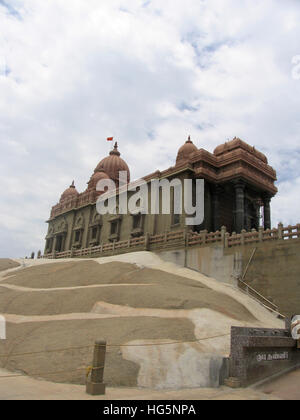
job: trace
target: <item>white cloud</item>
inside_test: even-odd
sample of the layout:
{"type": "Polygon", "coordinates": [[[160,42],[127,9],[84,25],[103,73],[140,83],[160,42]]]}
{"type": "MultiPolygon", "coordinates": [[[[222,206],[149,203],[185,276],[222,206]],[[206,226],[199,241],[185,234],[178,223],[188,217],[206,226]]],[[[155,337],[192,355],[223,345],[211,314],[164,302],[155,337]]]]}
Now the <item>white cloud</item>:
{"type": "Polygon", "coordinates": [[[190,133],[196,145],[212,151],[215,146],[237,135],[267,154],[279,177],[279,193],[273,205],[274,222],[296,223],[299,210],[299,125],[300,81],[292,78],[292,57],[300,54],[300,3],[296,0],[240,0],[188,0],[184,2],[180,0],[113,0],[100,2],[96,0],[14,0],[6,1],[0,0],[0,148],[1,228],[0,255],[18,255],[42,248],[46,226],[41,222],[47,219],[51,206],[57,202],[61,193],[75,177],[78,190],[83,190],[95,166],[108,152],[106,137],[112,135],[119,140],[121,153],[131,168],[133,179],[174,164],[177,150],[190,133]]]}

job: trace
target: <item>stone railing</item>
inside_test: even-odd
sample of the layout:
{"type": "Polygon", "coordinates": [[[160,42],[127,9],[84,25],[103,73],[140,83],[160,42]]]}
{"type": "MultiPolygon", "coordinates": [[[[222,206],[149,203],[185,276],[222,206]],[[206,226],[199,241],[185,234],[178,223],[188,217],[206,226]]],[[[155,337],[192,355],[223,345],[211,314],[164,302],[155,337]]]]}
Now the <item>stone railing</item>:
{"type": "Polygon", "coordinates": [[[188,246],[204,246],[216,243],[218,243],[226,248],[243,245],[263,242],[277,240],[300,239],[300,224],[293,226],[284,227],[282,224],[278,224],[278,228],[264,230],[261,226],[259,230],[253,229],[248,233],[245,229],[239,234],[234,232],[230,235],[226,230],[226,227],[222,227],[221,231],[218,231],[213,233],[209,233],[205,230],[199,233],[191,232],[188,236],[188,246]]]}
{"type": "Polygon", "coordinates": [[[278,228],[265,230],[261,227],[258,231],[254,229],[250,232],[244,230],[239,234],[233,233],[230,235],[223,226],[220,231],[209,233],[205,230],[198,233],[182,230],[155,235],[147,235],[136,238],[131,238],[124,241],[108,243],[93,247],[61,252],[56,252],[44,255],[43,258],[62,258],[85,257],[132,252],[136,250],[145,250],[154,251],[159,249],[176,248],[199,246],[204,247],[216,244],[228,248],[242,245],[259,243],[276,240],[280,241],[296,239],[300,239],[300,225],[284,227],[279,223],[278,228]]]}
{"type": "Polygon", "coordinates": [[[95,257],[100,255],[115,254],[126,252],[131,252],[137,250],[146,249],[147,247],[148,235],[142,237],[136,238],[132,238],[126,241],[114,242],[104,244],[93,247],[78,249],[73,249],[68,251],[60,252],[56,252],[44,255],[43,258],[58,259],[80,257],[95,257]]]}

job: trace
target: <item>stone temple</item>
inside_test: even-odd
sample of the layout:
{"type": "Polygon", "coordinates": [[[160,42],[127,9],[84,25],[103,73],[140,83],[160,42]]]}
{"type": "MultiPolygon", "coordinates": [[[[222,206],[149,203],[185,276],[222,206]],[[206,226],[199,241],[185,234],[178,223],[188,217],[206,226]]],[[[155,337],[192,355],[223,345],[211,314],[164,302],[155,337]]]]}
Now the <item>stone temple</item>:
{"type": "MultiPolygon", "coordinates": [[[[193,230],[199,232],[205,229],[209,232],[219,231],[225,225],[229,233],[235,232],[239,233],[244,229],[248,231],[259,228],[262,217],[264,229],[271,229],[271,221],[270,202],[277,192],[275,185],[276,177],[276,172],[269,164],[266,156],[240,139],[236,138],[219,146],[211,153],[203,149],[198,149],[189,138],[178,151],[175,165],[163,171],[157,171],[142,178],[149,183],[154,179],[189,179],[193,180],[204,179],[205,185],[205,215],[204,222],[199,226],[194,226],[193,230]]],[[[92,247],[105,243],[123,241],[148,234],[153,235],[185,229],[185,214],[174,214],[174,193],[170,197],[170,214],[113,214],[99,215],[96,209],[96,202],[101,192],[96,190],[97,182],[102,179],[112,179],[118,187],[119,171],[127,171],[127,180],[130,184],[130,171],[128,166],[122,158],[116,143],[109,155],[100,161],[89,180],[85,191],[79,193],[75,187],[74,182],[63,192],[58,203],[52,207],[46,239],[45,254],[92,247]]]]}

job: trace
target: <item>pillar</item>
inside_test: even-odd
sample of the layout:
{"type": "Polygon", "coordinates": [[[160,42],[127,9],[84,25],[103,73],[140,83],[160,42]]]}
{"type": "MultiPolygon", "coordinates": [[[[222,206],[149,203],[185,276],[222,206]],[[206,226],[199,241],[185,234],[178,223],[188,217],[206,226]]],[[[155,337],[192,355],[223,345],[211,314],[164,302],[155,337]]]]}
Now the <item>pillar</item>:
{"type": "Polygon", "coordinates": [[[245,228],[245,184],[242,182],[238,182],[234,185],[235,191],[236,207],[235,216],[236,214],[235,229],[238,234],[239,233],[245,228]]]}
{"type": "Polygon", "coordinates": [[[62,252],[68,249],[65,248],[66,241],[66,237],[67,233],[63,233],[62,236],[61,251],[62,252]]]}
{"type": "Polygon", "coordinates": [[[95,344],[94,351],[93,364],[91,370],[91,376],[87,379],[86,386],[86,393],[93,395],[104,395],[106,386],[103,382],[104,366],[105,362],[106,350],[106,341],[98,340],[95,344]]]}
{"type": "Polygon", "coordinates": [[[222,188],[219,186],[214,186],[212,190],[212,195],[213,215],[213,228],[214,232],[215,232],[221,229],[221,225],[220,208],[220,195],[222,191],[222,188]]]}
{"type": "Polygon", "coordinates": [[[55,235],[53,239],[52,248],[52,252],[53,254],[56,250],[57,236],[55,235]]]}
{"type": "Polygon", "coordinates": [[[145,250],[148,251],[150,250],[150,234],[147,232],[146,231],[145,238],[145,250]]]}
{"type": "Polygon", "coordinates": [[[259,200],[258,202],[257,200],[255,209],[256,211],[256,227],[255,225],[256,230],[258,230],[260,226],[260,222],[261,208],[261,204],[259,200]]]}
{"type": "Polygon", "coordinates": [[[264,230],[271,229],[271,210],[270,206],[271,198],[269,195],[265,195],[263,198],[264,208],[264,230]]]}

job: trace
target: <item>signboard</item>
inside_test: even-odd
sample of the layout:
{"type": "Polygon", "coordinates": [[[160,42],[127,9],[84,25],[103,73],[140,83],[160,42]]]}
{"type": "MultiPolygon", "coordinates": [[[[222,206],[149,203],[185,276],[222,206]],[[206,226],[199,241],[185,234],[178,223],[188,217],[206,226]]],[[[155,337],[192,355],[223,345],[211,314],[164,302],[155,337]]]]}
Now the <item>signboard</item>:
{"type": "Polygon", "coordinates": [[[231,332],[231,355],[229,361],[229,378],[236,379],[241,386],[247,386],[270,377],[278,373],[294,368],[300,364],[300,352],[297,348],[295,340],[299,340],[300,317],[294,317],[292,330],[290,328],[286,329],[253,328],[237,327],[232,327],[231,332]],[[291,330],[293,334],[292,338],[291,330]]]}

